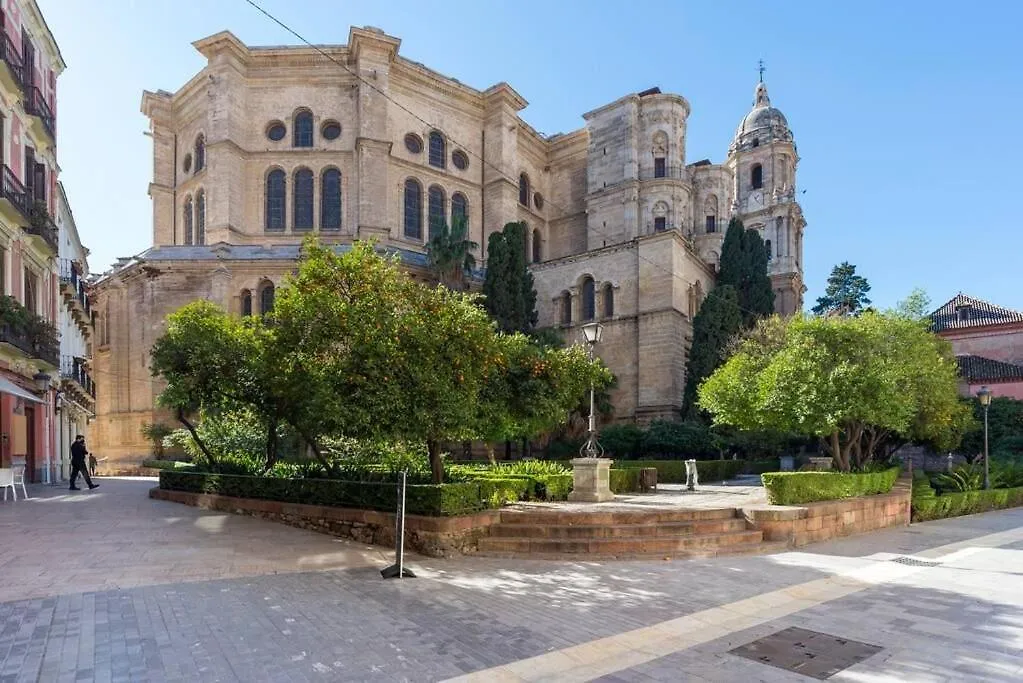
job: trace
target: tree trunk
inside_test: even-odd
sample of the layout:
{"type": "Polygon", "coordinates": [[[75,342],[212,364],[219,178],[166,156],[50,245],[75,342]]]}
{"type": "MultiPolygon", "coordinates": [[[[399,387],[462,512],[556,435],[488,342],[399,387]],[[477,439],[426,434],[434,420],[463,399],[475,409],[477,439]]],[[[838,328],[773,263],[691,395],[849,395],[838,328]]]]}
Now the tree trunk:
{"type": "Polygon", "coordinates": [[[512,452],[512,442],[509,440],[505,440],[505,460],[511,460],[512,452]]]}
{"type": "Polygon", "coordinates": [[[830,439],[830,448],[834,462],[838,469],[846,472],[849,470],[849,466],[846,454],[843,453],[840,442],[839,430],[835,429],[832,433],[830,439]]]}
{"type": "Polygon", "coordinates": [[[189,432],[197,446],[207,459],[209,466],[215,472],[217,463],[216,459],[209,450],[199,436],[195,427],[186,417],[183,410],[179,408],[176,415],[178,420],[182,423],[189,432]]]}
{"type": "Polygon", "coordinates": [[[265,471],[272,469],[277,462],[278,458],[278,432],[277,434],[278,420],[275,416],[268,420],[267,435],[267,440],[265,458],[265,471]]]}
{"type": "Polygon", "coordinates": [[[486,446],[488,459],[491,465],[496,465],[497,463],[495,455],[495,450],[493,444],[490,442],[486,442],[486,446]]]}
{"type": "Polygon", "coordinates": [[[443,483],[444,474],[443,465],[441,454],[440,442],[438,440],[430,439],[427,441],[433,484],[439,484],[443,483]]]}
{"type": "Polygon", "coordinates": [[[308,433],[296,427],[300,437],[303,439],[312,451],[315,458],[324,468],[328,474],[332,475],[334,474],[334,470],[330,463],[325,457],[316,441],[307,434],[308,433]]]}

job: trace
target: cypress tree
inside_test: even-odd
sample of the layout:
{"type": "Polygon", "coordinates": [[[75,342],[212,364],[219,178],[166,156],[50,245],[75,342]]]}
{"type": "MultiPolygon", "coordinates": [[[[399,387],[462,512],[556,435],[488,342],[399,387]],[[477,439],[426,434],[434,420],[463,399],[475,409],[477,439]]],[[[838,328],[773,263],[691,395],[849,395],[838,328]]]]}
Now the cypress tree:
{"type": "Polygon", "coordinates": [[[514,222],[506,224],[502,232],[492,234],[488,241],[488,256],[486,276],[484,282],[485,308],[496,321],[501,331],[530,333],[537,323],[536,294],[533,277],[528,268],[525,251],[526,224],[514,222]]]}
{"type": "Polygon", "coordinates": [[[717,285],[731,285],[739,289],[741,284],[742,276],[747,264],[744,254],[744,238],[746,230],[740,218],[734,217],[729,222],[722,248],[719,264],[719,270],[716,282],[717,285]]]}
{"type": "Polygon", "coordinates": [[[509,312],[512,307],[512,296],[505,284],[508,278],[509,255],[506,238],[503,232],[495,232],[490,235],[488,240],[486,272],[483,286],[484,302],[484,307],[497,323],[499,330],[508,331],[512,330],[509,312]]]}
{"type": "Polygon", "coordinates": [[[774,313],[774,293],[768,273],[768,254],[766,244],[757,230],[744,231],[744,243],[746,264],[740,297],[740,306],[742,310],[744,326],[750,329],[758,319],[769,316],[774,313]]]}
{"type": "Polygon", "coordinates": [[[724,355],[730,342],[743,329],[743,316],[738,303],[738,294],[734,285],[717,285],[705,299],[693,321],[693,341],[686,367],[686,382],[683,398],[683,416],[689,418],[699,417],[700,411],[696,404],[698,387],[724,360],[724,355]]]}

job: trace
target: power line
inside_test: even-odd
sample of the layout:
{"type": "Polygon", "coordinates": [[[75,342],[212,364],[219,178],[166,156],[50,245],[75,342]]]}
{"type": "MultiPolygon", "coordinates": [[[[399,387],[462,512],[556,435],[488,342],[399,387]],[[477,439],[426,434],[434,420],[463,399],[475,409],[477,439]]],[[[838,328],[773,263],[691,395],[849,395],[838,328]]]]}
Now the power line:
{"type": "MultiPolygon", "coordinates": [[[[382,96],[389,102],[429,128],[438,129],[436,125],[424,119],[416,112],[397,101],[370,81],[364,78],[321,48],[307,39],[290,26],[258,4],[255,0],[243,0],[248,4],[280,27],[364,84],[382,96]]],[[[516,182],[513,176],[506,173],[492,162],[473,152],[471,146],[463,144],[452,136],[447,137],[470,155],[479,159],[481,163],[497,172],[499,176],[513,184],[516,182]]],[[[692,285],[677,273],[662,266],[658,263],[637,253],[637,258],[688,285],[692,285]]],[[[614,240],[610,233],[606,233],[594,227],[586,227],[602,237],[614,240]]],[[[565,215],[572,213],[548,198],[548,203],[565,215]]],[[[745,313],[758,314],[754,311],[742,309],[745,313]]]]}

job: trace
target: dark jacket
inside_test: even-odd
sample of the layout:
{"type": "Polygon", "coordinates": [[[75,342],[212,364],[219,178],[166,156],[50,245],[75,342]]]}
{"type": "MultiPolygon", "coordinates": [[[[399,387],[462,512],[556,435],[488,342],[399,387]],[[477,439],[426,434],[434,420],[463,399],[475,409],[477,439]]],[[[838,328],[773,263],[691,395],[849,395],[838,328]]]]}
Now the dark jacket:
{"type": "Polygon", "coordinates": [[[84,442],[76,441],[70,446],[71,457],[72,463],[84,464],[87,452],[84,442]]]}

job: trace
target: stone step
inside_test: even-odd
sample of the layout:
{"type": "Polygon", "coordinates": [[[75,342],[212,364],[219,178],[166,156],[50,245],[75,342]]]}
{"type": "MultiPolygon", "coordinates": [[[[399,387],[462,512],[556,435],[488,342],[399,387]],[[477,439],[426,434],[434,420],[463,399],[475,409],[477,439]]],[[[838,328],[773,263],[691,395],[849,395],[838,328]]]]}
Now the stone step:
{"type": "Polygon", "coordinates": [[[612,561],[629,560],[650,562],[655,561],[696,559],[722,556],[753,555],[785,551],[789,548],[785,542],[762,542],[737,544],[718,547],[707,547],[667,552],[643,552],[595,553],[570,553],[530,552],[526,554],[520,552],[481,550],[476,554],[481,557],[495,558],[573,561],[612,561]]]}
{"type": "Polygon", "coordinates": [[[628,524],[650,524],[718,520],[741,518],[741,514],[734,508],[634,510],[580,511],[569,511],[561,509],[548,509],[541,507],[518,506],[502,510],[500,519],[501,523],[550,525],[557,526],[608,526],[628,524]]]}
{"type": "Polygon", "coordinates": [[[745,519],[730,519],[657,523],[649,524],[586,525],[556,525],[525,523],[508,523],[502,522],[491,527],[490,533],[491,537],[574,539],[622,538],[643,537],[672,537],[734,532],[747,530],[745,519]]]}
{"type": "Polygon", "coordinates": [[[744,546],[758,546],[762,541],[762,531],[739,531],[726,533],[664,537],[582,539],[563,539],[508,537],[489,537],[480,539],[479,548],[481,552],[511,553],[519,556],[554,555],[618,556],[623,555],[670,555],[705,550],[715,554],[723,549],[744,546]]]}

